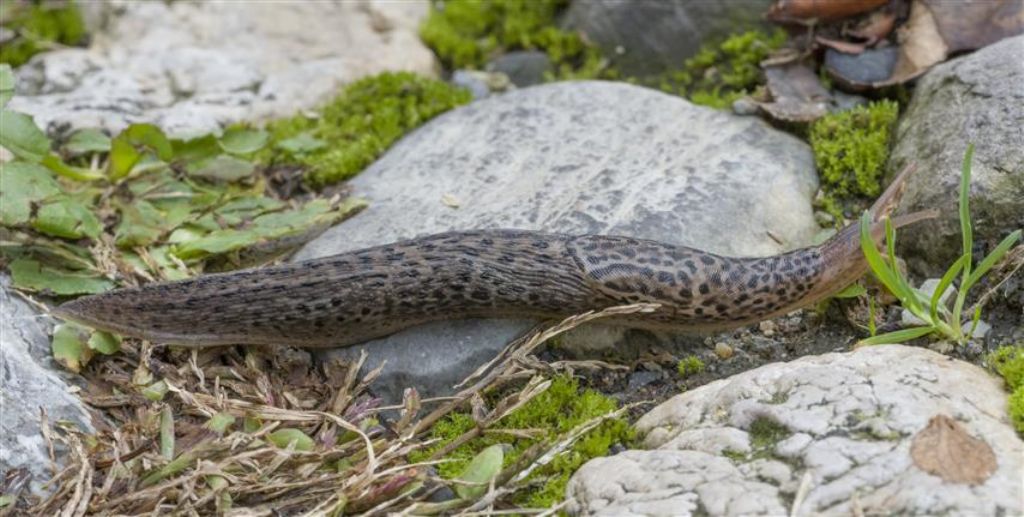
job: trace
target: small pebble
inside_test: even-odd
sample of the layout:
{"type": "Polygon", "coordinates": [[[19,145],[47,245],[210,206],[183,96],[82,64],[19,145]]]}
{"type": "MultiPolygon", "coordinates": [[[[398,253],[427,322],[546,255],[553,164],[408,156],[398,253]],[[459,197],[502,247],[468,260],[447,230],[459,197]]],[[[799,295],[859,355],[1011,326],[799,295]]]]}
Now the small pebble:
{"type": "Polygon", "coordinates": [[[716,355],[722,360],[726,360],[732,357],[734,353],[733,347],[723,342],[717,342],[714,349],[716,355]]]}
{"type": "Polygon", "coordinates": [[[759,328],[763,335],[767,337],[772,337],[775,333],[776,329],[776,325],[773,321],[767,320],[759,323],[759,328]]]}

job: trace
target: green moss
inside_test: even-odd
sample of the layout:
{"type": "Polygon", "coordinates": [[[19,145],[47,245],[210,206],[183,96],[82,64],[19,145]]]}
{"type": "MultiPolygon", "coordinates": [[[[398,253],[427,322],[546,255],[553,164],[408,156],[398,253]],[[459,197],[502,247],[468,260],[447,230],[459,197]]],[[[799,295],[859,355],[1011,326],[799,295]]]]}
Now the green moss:
{"type": "Polygon", "coordinates": [[[786,427],[767,417],[758,417],[750,426],[748,432],[750,437],[752,449],[761,450],[772,449],[779,442],[792,434],[786,427]]]}
{"type": "Polygon", "coordinates": [[[827,115],[812,125],[809,137],[824,188],[827,194],[840,197],[855,196],[876,197],[881,191],[880,180],[883,166],[889,154],[890,135],[898,116],[898,103],[887,100],[881,100],[843,112],[827,115]]]}
{"type": "Polygon", "coordinates": [[[584,43],[578,34],[559,29],[556,23],[556,15],[569,4],[569,0],[449,0],[435,2],[432,11],[421,27],[420,34],[424,42],[434,50],[447,68],[482,68],[487,61],[499,53],[514,50],[540,50],[546,52],[556,68],[556,75],[561,78],[591,78],[600,76],[605,67],[600,51],[584,43]]]}
{"type": "MultiPolygon", "coordinates": [[[[616,410],[616,401],[590,389],[581,391],[576,380],[565,376],[555,377],[548,389],[525,405],[496,424],[491,430],[508,429],[546,430],[545,437],[521,438],[498,432],[490,432],[467,443],[451,452],[445,459],[450,460],[438,466],[439,473],[446,478],[457,477],[473,457],[486,447],[498,443],[510,443],[512,447],[505,455],[505,466],[511,465],[530,447],[542,439],[553,443],[580,424],[616,410]]],[[[605,422],[578,440],[571,448],[531,474],[531,479],[545,480],[541,488],[518,494],[514,502],[531,507],[548,507],[562,500],[569,477],[586,461],[591,458],[606,455],[612,444],[632,442],[635,433],[624,419],[614,419],[605,422]]],[[[410,455],[410,461],[424,461],[435,451],[472,428],[475,424],[467,413],[455,413],[438,422],[430,432],[440,442],[433,447],[410,455]]]]}
{"type": "Polygon", "coordinates": [[[1014,346],[1003,346],[991,353],[988,358],[990,366],[1003,377],[1009,390],[1016,390],[1024,385],[1024,347],[1014,346]]]}
{"type": "Polygon", "coordinates": [[[1018,433],[1024,435],[1024,346],[1003,346],[991,353],[988,358],[989,365],[1003,378],[1011,394],[1008,401],[1008,410],[1011,421],[1018,433]]]}
{"type": "Polygon", "coordinates": [[[1024,386],[1017,388],[1010,396],[1008,402],[1009,415],[1014,427],[1019,434],[1024,435],[1024,386]]]}
{"type": "Polygon", "coordinates": [[[786,41],[786,33],[780,29],[771,33],[755,30],[744,32],[731,36],[719,44],[706,44],[691,58],[685,61],[683,69],[658,76],[653,84],[664,91],[686,97],[694,103],[720,109],[728,109],[734,101],[752,92],[763,81],[759,65],[772,51],[781,47],[786,41]]]}
{"type": "Polygon", "coordinates": [[[271,151],[262,157],[264,161],[280,161],[302,165],[307,168],[306,179],[312,186],[319,187],[343,180],[355,175],[372,162],[400,137],[434,117],[471,100],[471,93],[442,82],[406,72],[388,73],[365,78],[346,87],[340,95],[321,109],[318,117],[312,118],[301,115],[273,122],[267,126],[274,144],[271,151]]]}
{"type": "Polygon", "coordinates": [[[85,28],[77,8],[73,2],[24,2],[10,1],[0,6],[0,11],[3,27],[15,34],[14,40],[5,42],[0,48],[0,62],[16,67],[26,63],[33,55],[58,45],[78,45],[83,43],[86,35],[85,28]]]}
{"type": "Polygon", "coordinates": [[[691,355],[679,361],[677,366],[677,370],[680,376],[684,378],[703,372],[705,368],[705,364],[701,359],[696,356],[691,355]]]}

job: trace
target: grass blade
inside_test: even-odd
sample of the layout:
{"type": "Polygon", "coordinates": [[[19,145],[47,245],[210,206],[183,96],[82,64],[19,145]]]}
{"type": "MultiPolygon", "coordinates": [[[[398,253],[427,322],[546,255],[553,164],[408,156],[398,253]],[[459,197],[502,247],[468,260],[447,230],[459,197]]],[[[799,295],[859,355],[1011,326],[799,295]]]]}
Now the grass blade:
{"type": "Polygon", "coordinates": [[[942,277],[933,294],[930,301],[930,312],[932,321],[937,321],[938,308],[940,300],[943,294],[952,282],[963,266],[966,256],[961,256],[958,260],[954,262],[942,277]]]}
{"type": "Polygon", "coordinates": [[[860,240],[862,251],[871,270],[887,289],[900,298],[899,285],[888,265],[883,258],[878,250],[877,246],[871,236],[871,222],[869,213],[865,212],[861,218],[861,238],[860,240]]]}
{"type": "Polygon", "coordinates": [[[965,285],[961,287],[965,291],[971,287],[1001,259],[1014,246],[1021,236],[1021,230],[1016,230],[1002,240],[996,248],[979,263],[977,269],[972,272],[966,281],[965,285]]]}
{"type": "MultiPolygon", "coordinates": [[[[961,175],[959,203],[959,217],[961,228],[963,253],[967,258],[963,269],[965,281],[971,273],[971,269],[972,261],[971,254],[973,243],[973,238],[969,207],[969,199],[971,175],[971,166],[974,150],[974,144],[969,143],[963,161],[961,175]]],[[[967,291],[963,287],[960,289],[967,291]]]]}
{"type": "Polygon", "coordinates": [[[867,345],[894,344],[909,341],[935,332],[936,328],[932,326],[926,326],[922,327],[914,327],[900,330],[870,337],[859,341],[857,345],[867,345]]]}

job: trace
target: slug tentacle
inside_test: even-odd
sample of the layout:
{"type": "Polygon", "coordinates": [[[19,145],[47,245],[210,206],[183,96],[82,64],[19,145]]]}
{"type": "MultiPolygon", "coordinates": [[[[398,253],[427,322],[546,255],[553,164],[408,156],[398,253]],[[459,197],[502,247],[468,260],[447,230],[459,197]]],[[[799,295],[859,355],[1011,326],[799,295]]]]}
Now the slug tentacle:
{"type": "MultiPolygon", "coordinates": [[[[650,302],[661,304],[655,312],[625,316],[616,322],[632,326],[689,331],[727,329],[771,317],[821,300],[859,278],[868,268],[859,247],[859,228],[852,224],[821,245],[764,258],[735,258],[653,241],[614,236],[577,236],[517,230],[481,230],[438,234],[304,262],[211,275],[181,281],[151,284],[77,299],[53,310],[55,315],[100,329],[159,342],[197,346],[231,344],[275,344],[314,347],[345,346],[384,336],[418,324],[445,319],[496,317],[559,318],[627,303],[650,302]]],[[[895,208],[912,168],[902,172],[872,208],[872,234],[876,239],[884,235],[885,220],[895,208]]],[[[916,213],[893,220],[899,225],[935,216],[931,213],[916,213]]]]}

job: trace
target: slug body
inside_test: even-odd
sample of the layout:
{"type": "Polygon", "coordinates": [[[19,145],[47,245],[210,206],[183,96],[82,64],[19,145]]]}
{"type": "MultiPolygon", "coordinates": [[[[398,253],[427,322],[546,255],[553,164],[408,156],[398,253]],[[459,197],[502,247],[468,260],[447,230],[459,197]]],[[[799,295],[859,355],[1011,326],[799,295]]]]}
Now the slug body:
{"type": "MultiPolygon", "coordinates": [[[[430,321],[464,318],[520,317],[552,319],[623,304],[642,302],[661,304],[653,313],[637,313],[612,322],[636,327],[689,331],[710,331],[737,327],[810,305],[844,288],[867,271],[859,241],[859,225],[852,224],[821,245],[765,258],[727,258],[688,247],[617,236],[580,236],[516,230],[481,230],[438,234],[309,261],[117,290],[68,302],[55,310],[56,315],[100,329],[159,342],[197,346],[229,344],[282,344],[309,347],[348,346],[430,321]]],[[[893,209],[908,170],[900,176],[874,206],[872,234],[877,240],[885,233],[882,218],[893,209]]],[[[929,216],[909,215],[900,225],[929,216]]]]}

